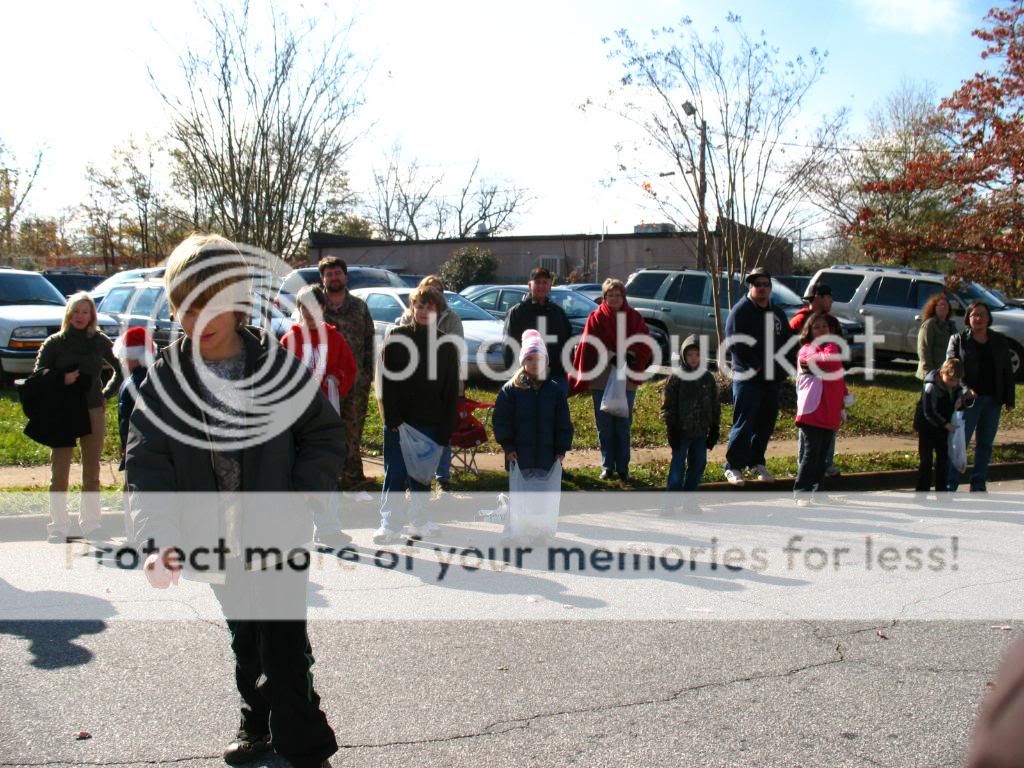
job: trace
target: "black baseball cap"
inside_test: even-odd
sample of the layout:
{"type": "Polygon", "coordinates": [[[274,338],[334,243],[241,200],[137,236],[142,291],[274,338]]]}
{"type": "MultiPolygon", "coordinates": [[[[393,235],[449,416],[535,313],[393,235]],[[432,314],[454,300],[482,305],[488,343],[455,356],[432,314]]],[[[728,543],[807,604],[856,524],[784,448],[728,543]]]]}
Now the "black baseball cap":
{"type": "Polygon", "coordinates": [[[805,294],[804,298],[810,300],[817,296],[832,296],[832,290],[829,285],[822,283],[817,283],[805,294]]]}
{"type": "Polygon", "coordinates": [[[744,281],[749,284],[760,278],[766,278],[770,280],[772,276],[764,267],[756,267],[749,272],[744,281]]]}
{"type": "Polygon", "coordinates": [[[537,267],[532,270],[530,277],[531,281],[541,278],[552,280],[552,276],[549,270],[543,267],[537,267]]]}

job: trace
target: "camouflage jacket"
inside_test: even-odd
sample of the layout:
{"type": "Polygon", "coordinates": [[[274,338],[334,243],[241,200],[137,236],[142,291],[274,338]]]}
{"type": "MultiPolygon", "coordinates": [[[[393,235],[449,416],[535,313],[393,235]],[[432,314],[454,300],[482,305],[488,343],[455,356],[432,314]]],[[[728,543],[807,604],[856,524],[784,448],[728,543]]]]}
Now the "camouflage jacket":
{"type": "Polygon", "coordinates": [[[333,325],[342,333],[349,345],[357,364],[359,377],[358,383],[366,384],[372,379],[375,355],[374,345],[375,331],[373,319],[365,302],[349,293],[339,307],[333,307],[329,301],[324,313],[324,320],[333,325]]]}

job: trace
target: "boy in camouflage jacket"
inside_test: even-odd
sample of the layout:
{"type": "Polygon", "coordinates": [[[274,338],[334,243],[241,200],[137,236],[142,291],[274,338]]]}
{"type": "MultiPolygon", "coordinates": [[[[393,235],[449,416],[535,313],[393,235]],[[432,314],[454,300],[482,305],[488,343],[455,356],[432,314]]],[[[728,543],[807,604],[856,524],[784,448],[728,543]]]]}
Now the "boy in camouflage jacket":
{"type": "Polygon", "coordinates": [[[694,491],[701,482],[706,465],[708,452],[720,439],[720,407],[717,381],[707,369],[697,375],[702,366],[700,349],[697,337],[692,335],[684,340],[681,349],[681,364],[684,376],[674,373],[666,383],[661,413],[666,425],[669,444],[673,450],[667,485],[668,491],[694,491]]]}

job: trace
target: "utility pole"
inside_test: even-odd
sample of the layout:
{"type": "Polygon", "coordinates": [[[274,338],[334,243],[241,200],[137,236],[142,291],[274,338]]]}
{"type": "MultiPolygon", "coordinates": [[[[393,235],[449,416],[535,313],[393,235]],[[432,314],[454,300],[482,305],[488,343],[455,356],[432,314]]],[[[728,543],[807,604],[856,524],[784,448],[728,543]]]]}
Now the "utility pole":
{"type": "MultiPolygon", "coordinates": [[[[706,122],[702,116],[699,123],[700,135],[700,151],[698,175],[698,231],[697,254],[697,269],[702,270],[707,270],[707,255],[708,233],[705,209],[706,188],[707,184],[706,175],[706,151],[707,135],[706,122]]],[[[691,102],[685,101],[682,106],[684,113],[696,121],[697,110],[691,102]]]]}

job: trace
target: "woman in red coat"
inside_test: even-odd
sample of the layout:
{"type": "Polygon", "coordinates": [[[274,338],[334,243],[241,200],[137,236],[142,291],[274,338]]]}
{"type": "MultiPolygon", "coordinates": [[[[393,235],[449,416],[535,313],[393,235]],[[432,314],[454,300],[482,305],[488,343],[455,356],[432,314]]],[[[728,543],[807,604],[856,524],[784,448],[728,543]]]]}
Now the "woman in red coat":
{"type": "Polygon", "coordinates": [[[306,286],[297,293],[296,299],[303,321],[294,325],[281,339],[281,344],[302,360],[318,379],[322,390],[335,408],[340,412],[340,402],[350,391],[355,381],[357,368],[352,351],[344,337],[332,324],[317,321],[313,311],[313,301],[320,306],[320,318],[326,305],[326,297],[320,286],[306,286]]]}
{"type": "Polygon", "coordinates": [[[571,395],[591,390],[603,464],[601,479],[610,479],[615,472],[623,480],[628,480],[629,470],[632,414],[635,394],[641,374],[649,365],[653,352],[653,342],[643,318],[626,301],[624,284],[620,280],[608,279],[602,284],[602,304],[590,314],[574,356],[573,371],[569,374],[571,395]],[[602,402],[611,376],[625,378],[626,407],[618,413],[602,410],[602,402]]]}

